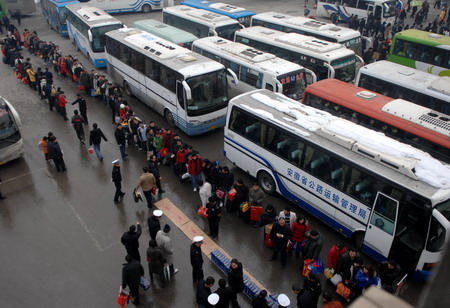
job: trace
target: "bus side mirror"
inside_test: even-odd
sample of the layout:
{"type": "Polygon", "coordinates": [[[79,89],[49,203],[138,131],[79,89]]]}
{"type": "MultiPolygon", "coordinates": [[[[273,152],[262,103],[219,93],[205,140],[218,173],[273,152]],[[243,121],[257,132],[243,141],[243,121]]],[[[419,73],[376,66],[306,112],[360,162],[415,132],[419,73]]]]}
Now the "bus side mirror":
{"type": "Polygon", "coordinates": [[[192,100],[192,96],[191,89],[185,80],[184,82],[183,80],[182,84],[186,95],[186,99],[188,102],[192,100]]]}
{"type": "Polygon", "coordinates": [[[232,77],[232,81],[231,82],[236,86],[238,85],[239,81],[236,74],[231,70],[232,69],[227,68],[227,75],[231,76],[232,77]]]}
{"type": "Polygon", "coordinates": [[[88,30],[88,38],[89,42],[92,42],[93,40],[93,36],[91,30],[88,30]]]}

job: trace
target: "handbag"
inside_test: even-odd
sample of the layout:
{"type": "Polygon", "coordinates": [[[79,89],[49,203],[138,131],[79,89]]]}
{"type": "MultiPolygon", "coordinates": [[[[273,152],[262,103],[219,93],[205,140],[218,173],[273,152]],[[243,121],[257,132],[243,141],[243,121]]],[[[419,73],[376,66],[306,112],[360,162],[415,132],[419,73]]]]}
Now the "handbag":
{"type": "Polygon", "coordinates": [[[78,82],[78,77],[74,74],[72,76],[72,80],[76,82],[77,80],[78,82]]]}
{"type": "Polygon", "coordinates": [[[95,153],[94,152],[94,151],[93,147],[89,147],[88,149],[88,153],[91,154],[95,153]]]}
{"type": "Polygon", "coordinates": [[[290,251],[294,249],[295,243],[290,240],[288,240],[287,245],[287,250],[290,251]]]}
{"type": "Polygon", "coordinates": [[[340,281],[337,285],[336,292],[338,294],[344,298],[345,299],[349,299],[351,294],[351,290],[347,287],[341,282],[340,281]]]}
{"type": "Polygon", "coordinates": [[[95,91],[95,95],[97,96],[101,96],[102,94],[101,88],[99,86],[95,91]]]}
{"type": "Polygon", "coordinates": [[[219,199],[223,199],[223,198],[225,194],[225,192],[223,190],[219,189],[216,190],[216,195],[219,199]]]}
{"type": "Polygon", "coordinates": [[[133,192],[133,197],[135,202],[138,203],[139,200],[143,201],[143,199],[139,190],[140,189],[134,189],[133,192]]]}
{"type": "Polygon", "coordinates": [[[247,212],[250,208],[250,206],[248,202],[243,202],[240,206],[241,213],[242,212],[247,212]]]}
{"type": "Polygon", "coordinates": [[[149,289],[150,287],[150,282],[143,276],[141,276],[140,283],[140,287],[145,290],[149,289]]]}
{"type": "Polygon", "coordinates": [[[339,274],[335,274],[330,280],[334,285],[338,285],[338,282],[339,284],[342,280],[342,276],[339,274]]]}
{"type": "Polygon", "coordinates": [[[208,216],[207,212],[207,208],[205,208],[201,206],[200,206],[197,212],[198,215],[204,218],[207,218],[208,216]]]}
{"type": "Polygon", "coordinates": [[[79,90],[81,91],[85,90],[85,86],[83,85],[79,85],[79,90]]]}
{"type": "Polygon", "coordinates": [[[316,258],[318,259],[315,259],[312,265],[312,271],[315,275],[324,273],[324,266],[322,260],[320,258],[316,258]]]}
{"type": "Polygon", "coordinates": [[[128,292],[123,289],[121,285],[119,291],[118,296],[117,303],[123,308],[126,306],[128,299],[129,301],[129,296],[128,292]]]}
{"type": "Polygon", "coordinates": [[[308,277],[312,270],[312,265],[314,262],[314,260],[312,259],[306,259],[305,261],[304,259],[303,271],[302,269],[302,274],[304,277],[308,277]]]}
{"type": "Polygon", "coordinates": [[[232,200],[232,201],[234,200],[237,193],[235,188],[233,188],[228,192],[227,196],[228,200],[232,200]]]}
{"type": "Polygon", "coordinates": [[[334,276],[335,272],[333,268],[326,268],[324,271],[324,275],[327,279],[331,279],[334,276]]]}
{"type": "Polygon", "coordinates": [[[166,156],[168,154],[168,150],[167,148],[163,148],[158,152],[160,153],[160,157],[162,158],[166,156]]]}
{"type": "Polygon", "coordinates": [[[157,188],[155,184],[151,189],[151,194],[156,195],[157,191],[157,188]]]}

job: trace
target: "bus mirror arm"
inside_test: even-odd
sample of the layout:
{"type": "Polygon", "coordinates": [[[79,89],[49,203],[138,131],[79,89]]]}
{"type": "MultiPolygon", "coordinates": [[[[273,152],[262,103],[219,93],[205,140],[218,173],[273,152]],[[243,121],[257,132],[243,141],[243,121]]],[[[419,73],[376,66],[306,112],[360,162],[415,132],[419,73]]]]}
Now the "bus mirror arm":
{"type": "Polygon", "coordinates": [[[92,42],[93,40],[93,36],[91,31],[89,28],[88,33],[88,38],[89,42],[92,42]]]}
{"type": "Polygon", "coordinates": [[[232,79],[232,83],[236,86],[237,86],[239,82],[237,76],[231,69],[227,68],[227,74],[231,76],[233,80],[232,79]]]}
{"type": "Polygon", "coordinates": [[[318,82],[317,81],[317,77],[315,73],[312,70],[305,68],[304,67],[305,71],[306,74],[311,76],[312,80],[311,84],[312,83],[318,82]]]}
{"type": "Polygon", "coordinates": [[[192,95],[191,90],[189,86],[186,81],[183,80],[182,83],[186,96],[186,99],[188,102],[192,100],[192,95]]]}
{"type": "Polygon", "coordinates": [[[335,76],[335,71],[333,67],[329,64],[328,63],[324,63],[324,66],[328,68],[329,70],[328,74],[328,78],[334,78],[335,76]]]}
{"type": "Polygon", "coordinates": [[[356,66],[356,68],[355,77],[358,73],[359,69],[361,69],[364,65],[364,60],[362,59],[363,58],[357,55],[355,55],[357,60],[360,64],[356,66]]]}

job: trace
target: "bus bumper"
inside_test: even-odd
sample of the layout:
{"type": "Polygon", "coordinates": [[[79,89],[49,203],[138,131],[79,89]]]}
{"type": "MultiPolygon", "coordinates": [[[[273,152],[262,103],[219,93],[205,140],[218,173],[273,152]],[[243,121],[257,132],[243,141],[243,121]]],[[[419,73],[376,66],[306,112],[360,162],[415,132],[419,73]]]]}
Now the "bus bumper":
{"type": "Polygon", "coordinates": [[[93,65],[98,68],[103,68],[107,66],[107,60],[105,59],[93,59],[92,62],[93,65]]]}
{"type": "Polygon", "coordinates": [[[188,122],[187,125],[187,134],[190,135],[199,135],[222,127],[226,124],[225,123],[226,119],[224,115],[220,117],[204,123],[188,122]]]}

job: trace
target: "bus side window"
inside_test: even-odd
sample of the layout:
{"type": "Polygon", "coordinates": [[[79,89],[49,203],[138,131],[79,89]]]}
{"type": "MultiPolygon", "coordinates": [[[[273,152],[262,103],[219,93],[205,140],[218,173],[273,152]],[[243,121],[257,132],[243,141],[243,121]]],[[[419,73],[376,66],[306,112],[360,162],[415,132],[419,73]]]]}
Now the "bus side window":
{"type": "Polygon", "coordinates": [[[293,148],[293,150],[290,154],[290,161],[296,164],[296,165],[300,165],[303,152],[305,144],[297,140],[297,146],[293,148]]]}
{"type": "Polygon", "coordinates": [[[273,92],[274,90],[273,85],[271,84],[266,83],[265,85],[265,89],[269,90],[273,92]]]}

